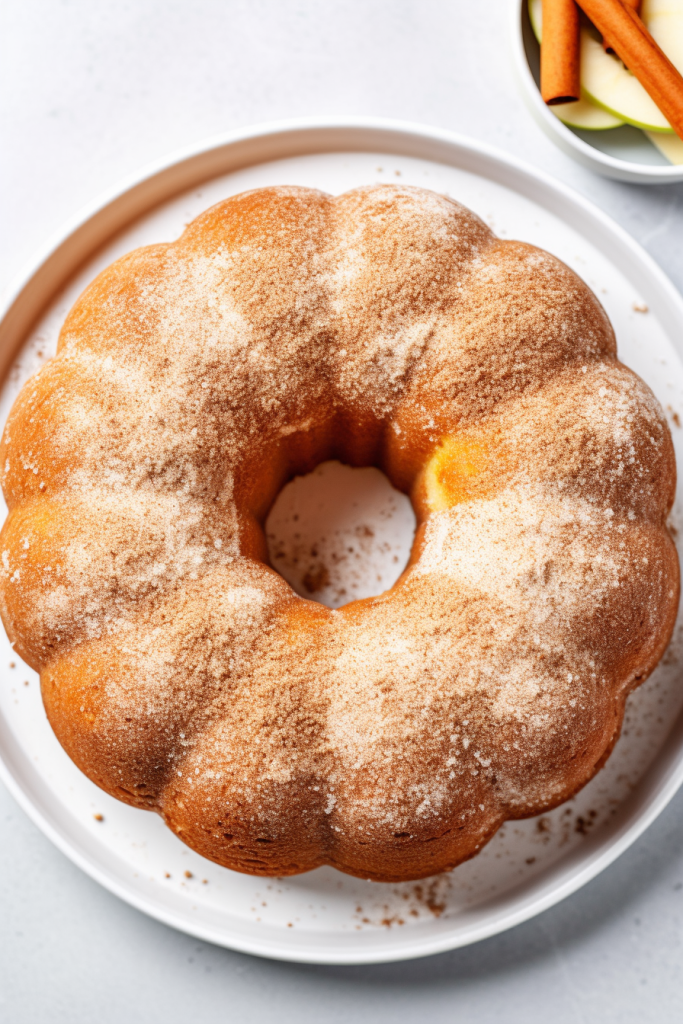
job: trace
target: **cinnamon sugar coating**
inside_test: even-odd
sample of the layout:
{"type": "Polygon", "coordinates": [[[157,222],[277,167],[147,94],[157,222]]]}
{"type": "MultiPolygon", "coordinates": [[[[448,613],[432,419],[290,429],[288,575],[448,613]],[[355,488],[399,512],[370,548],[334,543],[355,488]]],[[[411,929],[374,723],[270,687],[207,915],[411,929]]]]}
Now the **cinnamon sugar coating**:
{"type": "Polygon", "coordinates": [[[266,876],[296,873],[325,864],[374,880],[411,880],[447,869],[474,855],[506,819],[541,813],[565,800],[591,779],[619,735],[626,695],[653,670],[671,637],[679,596],[679,562],[665,523],[676,489],[673,447],[661,409],[646,385],[618,361],[610,322],[588,286],[556,258],[525,243],[499,241],[470,210],[424,189],[376,185],[333,197],[301,187],[267,188],[232,197],[195,219],[177,242],[140,249],[115,262],[88,287],[63,324],[57,356],[24,386],[7,423],[0,453],[2,484],[10,511],[1,536],[0,612],[16,651],[40,673],[45,706],[56,735],[76,764],[103,789],[130,804],[157,811],[188,845],[228,868],[266,876]],[[283,483],[333,457],[351,465],[376,465],[413,500],[419,524],[410,564],[391,591],[332,610],[301,598],[268,565],[263,523],[283,483]]]}

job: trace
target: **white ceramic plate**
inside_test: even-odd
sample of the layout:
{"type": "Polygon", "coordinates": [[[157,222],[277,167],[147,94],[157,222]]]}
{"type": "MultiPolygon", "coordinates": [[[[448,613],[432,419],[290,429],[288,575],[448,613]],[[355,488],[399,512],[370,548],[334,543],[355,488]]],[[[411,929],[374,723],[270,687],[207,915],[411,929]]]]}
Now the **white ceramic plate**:
{"type": "MultiPolygon", "coordinates": [[[[683,725],[676,642],[651,679],[629,701],[624,733],[607,765],[574,801],[539,819],[507,823],[481,854],[452,873],[419,884],[389,885],[359,881],[325,868],[287,880],[255,879],[214,866],[183,846],[156,816],[115,802],[83,777],[56,743],[43,712],[36,676],[16,659],[3,635],[0,641],[0,749],[3,779],[30,816],[63,852],[103,885],[144,912],[202,939],[260,955],[305,962],[368,963],[426,955],[482,939],[531,917],[579,888],[616,858],[657,816],[683,780],[683,725]]],[[[59,326],[77,294],[112,259],[138,245],[176,238],[188,220],[217,200],[246,189],[269,184],[302,184],[337,193],[363,183],[401,181],[449,194],[473,208],[503,237],[524,239],[547,248],[571,265],[600,296],[615,326],[622,358],[646,379],[667,409],[680,456],[683,413],[683,301],[666,277],[628,235],[584,199],[541,174],[481,144],[437,130],[389,122],[286,123],[237,133],[166,161],[91,208],[48,248],[8,299],[0,326],[0,416],[4,419],[21,384],[53,351],[59,326]]]]}
{"type": "Polygon", "coordinates": [[[643,131],[627,125],[604,131],[583,131],[566,126],[552,112],[543,101],[539,89],[539,46],[531,27],[528,12],[528,0],[510,0],[512,54],[519,84],[530,111],[544,132],[568,155],[595,172],[614,179],[645,184],[657,184],[683,181],[683,166],[670,164],[648,139],[643,131]]]}

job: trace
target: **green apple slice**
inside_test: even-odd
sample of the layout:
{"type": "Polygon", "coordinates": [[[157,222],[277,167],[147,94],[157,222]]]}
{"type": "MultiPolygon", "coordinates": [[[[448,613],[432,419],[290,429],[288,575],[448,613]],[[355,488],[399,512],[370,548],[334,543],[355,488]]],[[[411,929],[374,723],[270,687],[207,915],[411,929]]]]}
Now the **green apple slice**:
{"type": "Polygon", "coordinates": [[[549,110],[561,121],[571,127],[588,130],[604,130],[622,126],[625,122],[591,102],[588,98],[583,97],[578,101],[550,106],[549,110]]]}
{"type": "Polygon", "coordinates": [[[529,0],[528,5],[529,16],[532,29],[537,40],[540,45],[542,34],[542,0],[529,0]]]}
{"type": "Polygon", "coordinates": [[[683,141],[678,136],[660,132],[646,132],[647,137],[670,163],[679,165],[683,165],[683,141]]]}
{"type": "MultiPolygon", "coordinates": [[[[592,102],[583,96],[580,100],[563,104],[554,105],[548,108],[561,121],[571,127],[589,130],[605,130],[621,126],[625,122],[592,103],[592,102]]],[[[539,44],[541,40],[542,9],[542,0],[529,0],[529,12],[532,28],[539,44]]]]}
{"type": "MultiPolygon", "coordinates": [[[[600,44],[585,29],[582,38],[582,85],[593,101],[631,124],[647,131],[673,133],[669,123],[642,86],[616,56],[606,53],[600,44]]],[[[655,40],[679,71],[683,71],[683,0],[643,0],[641,7],[641,16],[646,26],[655,40]]]]}
{"type": "Polygon", "coordinates": [[[581,84],[587,95],[593,102],[615,116],[638,128],[651,131],[673,132],[669,123],[638,80],[629,72],[617,57],[605,52],[601,43],[584,29],[581,34],[581,84]]]}
{"type": "Polygon", "coordinates": [[[641,15],[650,33],[658,44],[678,70],[683,73],[683,0],[642,0],[641,15]]]}

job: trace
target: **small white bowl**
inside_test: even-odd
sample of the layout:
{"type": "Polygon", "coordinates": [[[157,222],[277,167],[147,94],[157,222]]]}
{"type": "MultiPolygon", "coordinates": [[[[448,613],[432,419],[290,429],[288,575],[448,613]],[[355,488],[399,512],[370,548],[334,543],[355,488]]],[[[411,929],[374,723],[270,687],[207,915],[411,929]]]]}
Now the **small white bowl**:
{"type": "Polygon", "coordinates": [[[570,128],[559,120],[547,107],[540,95],[539,84],[540,49],[530,24],[527,0],[510,0],[511,30],[514,65],[523,94],[531,112],[550,139],[568,155],[595,172],[614,179],[645,184],[653,184],[683,181],[683,165],[671,165],[653,146],[642,131],[627,125],[605,131],[589,131],[570,128]]]}

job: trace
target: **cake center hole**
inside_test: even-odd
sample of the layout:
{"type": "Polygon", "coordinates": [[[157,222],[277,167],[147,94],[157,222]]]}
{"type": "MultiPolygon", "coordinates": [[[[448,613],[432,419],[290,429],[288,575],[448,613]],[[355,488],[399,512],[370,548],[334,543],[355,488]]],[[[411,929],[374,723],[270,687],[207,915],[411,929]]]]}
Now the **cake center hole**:
{"type": "Polygon", "coordinates": [[[329,461],[319,465],[311,474],[295,478],[284,487],[276,499],[265,524],[271,566],[284,577],[298,594],[332,608],[337,608],[352,601],[381,594],[394,584],[406,566],[415,535],[416,521],[410,499],[392,487],[386,476],[376,468],[352,468],[337,461],[329,461]]]}

